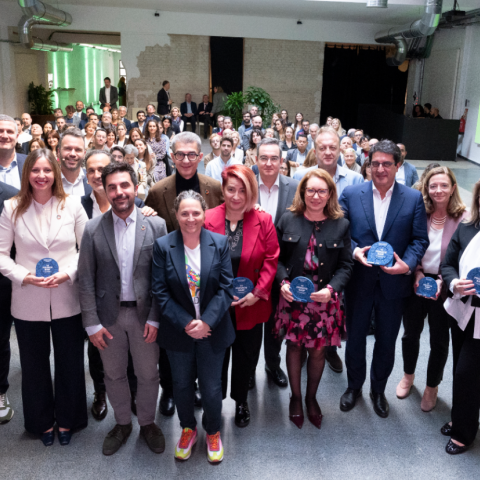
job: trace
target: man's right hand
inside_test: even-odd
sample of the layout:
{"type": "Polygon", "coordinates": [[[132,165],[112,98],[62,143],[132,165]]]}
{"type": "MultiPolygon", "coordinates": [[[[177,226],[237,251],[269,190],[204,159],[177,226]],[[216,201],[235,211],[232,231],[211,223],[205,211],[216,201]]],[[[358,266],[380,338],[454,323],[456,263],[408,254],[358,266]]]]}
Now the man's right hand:
{"type": "Polygon", "coordinates": [[[103,337],[105,335],[108,339],[113,340],[113,336],[108,332],[108,330],[104,327],[96,333],[90,336],[89,337],[89,338],[93,345],[99,349],[99,350],[103,350],[108,347],[103,337]]]}
{"type": "Polygon", "coordinates": [[[365,254],[371,247],[372,246],[367,246],[362,248],[358,247],[355,249],[354,254],[354,259],[358,261],[360,263],[368,267],[372,267],[372,265],[367,262],[367,258],[365,254]]]}
{"type": "Polygon", "coordinates": [[[169,100],[168,103],[170,105],[174,102],[171,100],[169,100]]]}

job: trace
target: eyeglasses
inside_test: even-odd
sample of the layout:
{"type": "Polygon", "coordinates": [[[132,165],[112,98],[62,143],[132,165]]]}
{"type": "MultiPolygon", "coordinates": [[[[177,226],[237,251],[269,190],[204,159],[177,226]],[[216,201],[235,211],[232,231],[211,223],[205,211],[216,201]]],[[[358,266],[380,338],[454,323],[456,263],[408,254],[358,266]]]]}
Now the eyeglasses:
{"type": "Polygon", "coordinates": [[[306,196],[310,197],[314,197],[316,193],[320,197],[324,197],[328,196],[329,192],[329,190],[327,189],[318,189],[318,190],[311,188],[307,188],[305,191],[306,196]]]}
{"type": "Polygon", "coordinates": [[[394,162],[384,162],[372,161],[371,164],[371,168],[376,169],[377,169],[381,166],[386,169],[391,169],[394,164],[394,162]]]}
{"type": "Polygon", "coordinates": [[[182,152],[177,152],[179,153],[174,153],[173,156],[177,161],[182,161],[187,157],[190,162],[194,162],[199,156],[200,155],[194,152],[189,152],[186,154],[182,152]]]}

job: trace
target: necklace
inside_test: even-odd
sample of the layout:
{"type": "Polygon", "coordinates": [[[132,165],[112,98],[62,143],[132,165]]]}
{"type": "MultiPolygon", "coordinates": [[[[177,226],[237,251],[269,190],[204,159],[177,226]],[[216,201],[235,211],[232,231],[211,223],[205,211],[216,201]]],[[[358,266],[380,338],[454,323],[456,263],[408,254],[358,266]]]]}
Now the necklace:
{"type": "Polygon", "coordinates": [[[438,226],[442,226],[444,225],[446,221],[447,215],[445,215],[445,216],[441,218],[437,218],[434,216],[432,216],[432,221],[433,225],[438,226]]]}

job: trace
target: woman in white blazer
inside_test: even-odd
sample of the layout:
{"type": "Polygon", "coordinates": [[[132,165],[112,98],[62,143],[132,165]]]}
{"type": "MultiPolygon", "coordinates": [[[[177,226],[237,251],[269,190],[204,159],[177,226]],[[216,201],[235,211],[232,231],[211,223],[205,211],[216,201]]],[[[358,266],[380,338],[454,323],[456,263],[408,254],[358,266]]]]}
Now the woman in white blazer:
{"type": "Polygon", "coordinates": [[[70,441],[72,430],[85,427],[87,423],[87,413],[84,368],[84,339],[77,288],[78,245],[80,245],[85,225],[88,219],[79,199],[65,194],[62,183],[60,166],[52,152],[46,149],[39,149],[29,154],[24,163],[20,194],[5,202],[0,221],[0,272],[12,281],[12,296],[11,313],[14,319],[19,348],[22,371],[22,390],[25,430],[39,435],[46,446],[53,444],[55,421],[59,429],[59,442],[66,446],[70,441]],[[58,265],[58,273],[47,277],[36,277],[36,268],[39,261],[46,258],[54,259],[58,265]],[[53,341],[55,373],[55,380],[53,389],[50,368],[50,334],[53,341]],[[15,260],[9,255],[14,242],[16,250],[15,260]]]}

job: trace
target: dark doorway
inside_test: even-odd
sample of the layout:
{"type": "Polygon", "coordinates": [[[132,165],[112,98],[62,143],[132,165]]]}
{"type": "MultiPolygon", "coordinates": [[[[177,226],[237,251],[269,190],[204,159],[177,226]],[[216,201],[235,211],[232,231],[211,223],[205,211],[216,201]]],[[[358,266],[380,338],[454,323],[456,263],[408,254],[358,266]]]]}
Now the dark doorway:
{"type": "Polygon", "coordinates": [[[403,113],[407,83],[408,72],[402,72],[396,67],[386,65],[385,49],[374,50],[326,47],[325,50],[320,123],[324,124],[328,116],[339,118],[344,129],[363,127],[357,124],[359,104],[379,105],[396,113],[403,113]]]}
{"type": "Polygon", "coordinates": [[[212,88],[216,86],[221,86],[226,93],[238,92],[243,90],[243,38],[223,37],[210,37],[211,61],[212,88]]]}

